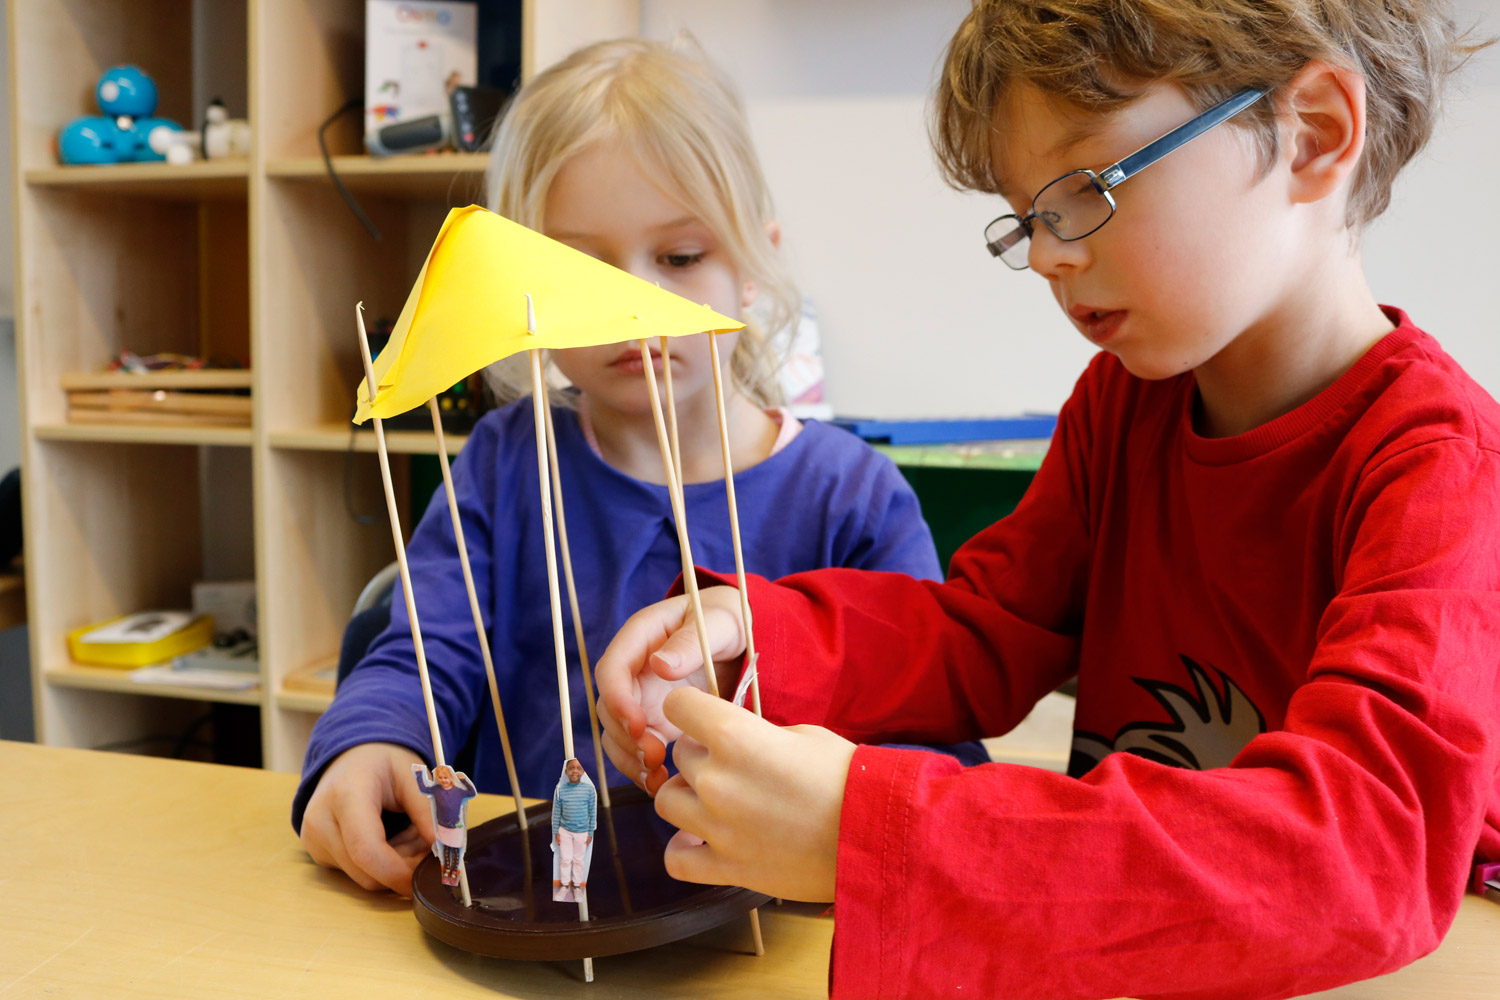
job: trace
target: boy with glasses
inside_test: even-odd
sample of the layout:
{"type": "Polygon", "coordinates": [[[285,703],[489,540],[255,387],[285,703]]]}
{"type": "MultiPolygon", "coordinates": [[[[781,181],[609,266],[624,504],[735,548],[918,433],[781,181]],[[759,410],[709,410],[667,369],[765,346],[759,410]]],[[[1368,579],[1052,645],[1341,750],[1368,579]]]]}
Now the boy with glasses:
{"type": "MultiPolygon", "coordinates": [[[[1400,310],[1377,305],[1361,269],[1359,233],[1387,205],[1392,179],[1429,137],[1441,81],[1468,53],[1442,1],[1426,0],[979,0],[950,45],[932,130],[941,162],[955,185],[1000,194],[1012,209],[984,231],[989,253],[1045,278],[1075,327],[1103,349],[1077,383],[1034,485],[1016,512],[961,549],[945,585],[836,569],[751,584],[764,710],[783,730],[694,690],[670,690],[700,664],[681,597],[646,609],[628,622],[597,667],[611,756],[657,795],[658,813],[685,831],[666,856],[677,878],[744,885],[783,897],[838,901],[831,989],[836,996],[1285,997],[1388,972],[1435,948],[1451,922],[1474,861],[1500,857],[1500,406],[1400,310]],[[1007,732],[1046,693],[1076,674],[1079,695],[1069,776],[998,763],[964,771],[952,760],[848,742],[954,741],[1007,732]],[[667,780],[660,736],[671,740],[680,774],[667,780]]],[[[734,691],[745,643],[733,590],[704,590],[722,691],[734,691]]]]}

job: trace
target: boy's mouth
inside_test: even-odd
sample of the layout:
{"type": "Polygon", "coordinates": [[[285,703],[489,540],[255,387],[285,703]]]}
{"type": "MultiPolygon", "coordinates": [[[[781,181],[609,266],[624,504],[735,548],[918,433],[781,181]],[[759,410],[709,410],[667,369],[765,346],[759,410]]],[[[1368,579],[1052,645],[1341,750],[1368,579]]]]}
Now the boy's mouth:
{"type": "Polygon", "coordinates": [[[1069,308],[1069,316],[1080,326],[1087,337],[1096,344],[1101,346],[1115,335],[1127,314],[1127,310],[1115,310],[1098,308],[1086,305],[1080,305],[1069,308]]]}

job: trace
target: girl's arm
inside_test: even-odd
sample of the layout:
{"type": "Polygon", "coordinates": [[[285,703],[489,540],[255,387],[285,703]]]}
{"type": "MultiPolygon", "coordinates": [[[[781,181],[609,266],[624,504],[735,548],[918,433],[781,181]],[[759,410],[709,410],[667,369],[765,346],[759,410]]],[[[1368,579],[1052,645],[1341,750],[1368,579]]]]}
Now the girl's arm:
{"type": "MultiPolygon", "coordinates": [[[[420,758],[434,759],[429,727],[417,679],[417,667],[400,581],[391,603],[391,624],[373,641],[356,667],[341,683],[331,706],[315,725],[304,762],[303,778],[293,801],[293,826],[300,829],[302,814],[328,764],[351,747],[370,742],[394,743],[412,749],[420,758]]],[[[457,565],[458,556],[445,496],[439,488],[408,543],[407,549],[439,725],[447,749],[455,750],[481,710],[488,692],[467,596],[457,565]]],[[[481,420],[453,466],[455,488],[479,602],[489,628],[494,604],[491,588],[492,511],[495,501],[496,459],[500,446],[496,420],[481,420]]]]}

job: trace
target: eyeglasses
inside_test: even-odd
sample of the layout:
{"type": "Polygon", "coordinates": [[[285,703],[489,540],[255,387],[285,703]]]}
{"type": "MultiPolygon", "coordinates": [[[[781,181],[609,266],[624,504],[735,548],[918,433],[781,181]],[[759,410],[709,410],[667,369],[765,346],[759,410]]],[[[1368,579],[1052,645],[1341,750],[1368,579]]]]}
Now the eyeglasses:
{"type": "Polygon", "coordinates": [[[1088,169],[1075,170],[1050,182],[1034,198],[1028,215],[1006,214],[992,221],[984,230],[986,249],[1014,270],[1028,269],[1029,247],[1036,219],[1041,221],[1059,240],[1070,242],[1083,239],[1102,228],[1115,213],[1116,205],[1111,191],[1126,180],[1188,142],[1248,108],[1266,94],[1264,90],[1250,88],[1241,91],[1096,174],[1088,169]]]}

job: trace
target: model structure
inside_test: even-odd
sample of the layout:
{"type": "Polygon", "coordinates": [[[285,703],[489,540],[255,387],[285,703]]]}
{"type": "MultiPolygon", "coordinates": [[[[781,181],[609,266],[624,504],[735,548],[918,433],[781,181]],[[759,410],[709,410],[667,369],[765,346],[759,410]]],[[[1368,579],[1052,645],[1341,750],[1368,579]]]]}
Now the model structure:
{"type": "MultiPolygon", "coordinates": [[[[365,377],[358,390],[355,423],[373,420],[381,474],[432,743],[436,782],[415,775],[441,821],[449,798],[460,821],[437,846],[445,883],[456,886],[464,908],[475,907],[464,858],[467,778],[454,773],[445,757],[398,515],[382,421],[425,404],[430,411],[460,563],[484,665],[523,844],[528,829],[489,644],[473,582],[439,416],[436,395],[488,365],[525,351],[530,361],[541,506],[563,744],[557,749],[561,774],[552,810],[553,899],[577,903],[580,921],[588,922],[587,878],[596,823],[594,786],[575,756],[556,548],[561,550],[597,760],[603,761],[597,713],[569,552],[548,390],[543,377],[542,351],[638,341],[681,552],[685,587],[700,636],[708,690],[718,694],[688,538],[671,379],[669,338],[704,334],[710,341],[732,539],[749,653],[737,702],[750,693],[757,713],[756,658],[734,489],[717,335],[744,325],[478,207],[452,210],[443,224],[380,358],[371,358],[360,307],[355,310],[365,377]],[[665,406],[658,392],[647,338],[659,338],[665,406]]],[[[609,820],[610,791],[601,780],[599,798],[618,870],[619,852],[609,820]]],[[[756,954],[763,953],[756,910],[750,910],[756,954]]],[[[592,960],[585,958],[585,976],[592,980],[592,960]]]]}

